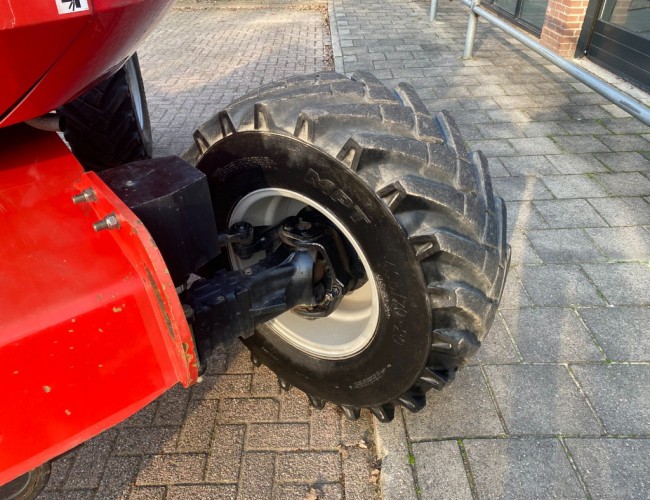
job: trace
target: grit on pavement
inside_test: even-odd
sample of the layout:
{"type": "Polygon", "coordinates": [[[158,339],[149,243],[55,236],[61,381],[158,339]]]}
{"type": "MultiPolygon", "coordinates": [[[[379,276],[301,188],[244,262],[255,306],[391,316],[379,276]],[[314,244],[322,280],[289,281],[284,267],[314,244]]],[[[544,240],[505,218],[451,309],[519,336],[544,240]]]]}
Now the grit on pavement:
{"type": "MultiPolygon", "coordinates": [[[[311,489],[320,498],[372,498],[378,494],[370,480],[375,439],[382,459],[381,490],[386,499],[475,498],[650,498],[650,129],[487,23],[479,23],[474,60],[461,60],[468,12],[460,3],[441,2],[437,21],[428,23],[428,0],[329,0],[335,69],[347,74],[367,69],[392,87],[402,80],[413,84],[431,111],[450,110],[471,149],[481,149],[489,158],[494,188],[507,202],[512,266],[496,322],[476,359],[442,392],[429,394],[427,407],[417,415],[397,410],[394,423],[374,425],[365,411],[357,423],[348,422],[329,404],[324,411],[311,410],[302,392],[280,392],[269,371],[252,367],[244,350],[234,343],[216,353],[203,383],[188,391],[177,387],[129,420],[55,461],[45,498],[305,498],[311,489]]],[[[310,9],[221,9],[183,5],[171,11],[140,52],[156,140],[155,155],[178,154],[188,145],[193,129],[234,98],[263,83],[287,76],[326,69],[329,38],[321,11],[310,9]]]]}
{"type": "MultiPolygon", "coordinates": [[[[356,422],[350,422],[331,404],[321,411],[312,410],[305,395],[297,390],[280,391],[276,377],[267,368],[253,368],[247,351],[239,341],[221,347],[211,359],[203,381],[188,390],[177,386],[125,422],[109,430],[53,462],[52,475],[42,499],[229,499],[378,498],[378,485],[371,481],[376,454],[372,446],[372,425],[368,414],[356,422]]],[[[279,4],[272,9],[261,9],[251,2],[228,8],[182,4],[172,9],[138,52],[151,114],[155,146],[154,156],[180,154],[190,145],[194,129],[239,96],[263,84],[286,77],[328,69],[330,39],[326,21],[327,4],[304,0],[302,5],[273,0],[279,4]]]]}
{"type": "MultiPolygon", "coordinates": [[[[442,498],[650,498],[650,129],[485,21],[480,21],[473,60],[461,60],[469,10],[458,3],[440,2],[437,22],[428,23],[428,0],[333,0],[330,13],[336,69],[349,74],[356,70],[370,70],[391,87],[401,81],[412,83],[432,112],[447,108],[456,120],[470,149],[480,149],[488,156],[495,190],[507,203],[512,265],[498,317],[475,362],[458,373],[456,381],[439,393],[429,395],[426,409],[416,415],[403,411],[392,424],[376,426],[382,454],[382,492],[387,499],[442,498]]],[[[647,104],[649,95],[638,92],[647,104]]]]}

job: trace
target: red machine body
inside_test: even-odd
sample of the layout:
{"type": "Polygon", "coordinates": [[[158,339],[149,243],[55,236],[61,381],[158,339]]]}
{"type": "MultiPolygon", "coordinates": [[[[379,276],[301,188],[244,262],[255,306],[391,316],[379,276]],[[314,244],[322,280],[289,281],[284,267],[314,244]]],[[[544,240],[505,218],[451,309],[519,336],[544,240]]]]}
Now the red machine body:
{"type": "Polygon", "coordinates": [[[72,99],[120,66],[170,5],[172,0],[0,0],[0,177],[0,399],[0,485],[7,482],[129,417],[178,381],[187,386],[197,380],[198,366],[193,339],[172,281],[156,245],[140,221],[94,173],[85,172],[56,133],[41,132],[18,123],[44,114],[72,99]],[[120,227],[97,232],[92,225],[110,214],[116,214],[120,227]],[[72,196],[90,187],[96,192],[96,201],[73,205],[72,196]]]}

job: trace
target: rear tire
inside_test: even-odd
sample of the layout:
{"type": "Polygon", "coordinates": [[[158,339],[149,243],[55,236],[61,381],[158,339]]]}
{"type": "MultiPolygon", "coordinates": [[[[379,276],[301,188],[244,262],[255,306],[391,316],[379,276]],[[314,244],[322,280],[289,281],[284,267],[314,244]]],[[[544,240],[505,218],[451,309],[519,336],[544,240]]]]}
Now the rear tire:
{"type": "Polygon", "coordinates": [[[35,500],[47,484],[51,472],[50,461],[5,484],[0,486],[0,500],[35,500]]]}
{"type": "Polygon", "coordinates": [[[59,108],[61,129],[74,154],[83,166],[90,170],[100,171],[134,161],[152,158],[152,141],[151,128],[144,88],[137,55],[135,53],[114,75],[71,102],[59,108]]]}
{"type": "MultiPolygon", "coordinates": [[[[485,157],[479,152],[468,155],[456,126],[445,111],[432,118],[412,87],[401,83],[393,93],[369,73],[357,73],[350,79],[335,73],[322,73],[267,85],[237,101],[195,131],[195,144],[183,156],[207,174],[220,231],[244,217],[259,217],[253,224],[277,222],[306,204],[320,211],[342,231],[364,259],[367,275],[373,283],[373,302],[377,315],[372,334],[354,349],[335,352],[310,347],[322,318],[304,326],[304,331],[276,324],[282,316],[257,329],[255,334],[245,340],[255,363],[264,363],[277,373],[283,389],[293,385],[306,392],[315,407],[321,408],[326,400],[340,405],[348,418],[358,418],[360,408],[369,408],[380,421],[391,421],[397,403],[415,412],[424,407],[426,390],[442,388],[477,350],[493,322],[509,265],[504,202],[493,195],[485,157]]],[[[333,323],[316,342],[326,346],[340,327],[333,323]]],[[[248,266],[231,255],[230,264],[236,267],[248,266]]]]}

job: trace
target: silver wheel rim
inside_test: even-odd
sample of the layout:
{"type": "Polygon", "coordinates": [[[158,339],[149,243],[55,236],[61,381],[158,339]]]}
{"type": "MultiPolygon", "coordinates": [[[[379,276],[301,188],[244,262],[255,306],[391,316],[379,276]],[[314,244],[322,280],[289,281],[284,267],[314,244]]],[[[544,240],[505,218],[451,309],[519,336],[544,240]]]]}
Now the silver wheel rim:
{"type": "Polygon", "coordinates": [[[125,64],[125,69],[129,91],[131,95],[134,109],[140,130],[144,130],[144,118],[143,101],[140,89],[135,65],[131,57],[125,64]]]}
{"type": "MultiPolygon", "coordinates": [[[[331,221],[352,245],[360,258],[365,269],[368,280],[363,286],[344,297],[335,311],[327,317],[314,320],[309,320],[291,312],[285,313],[266,324],[274,333],[299,350],[316,357],[326,359],[342,359],[354,356],[367,347],[374,337],[379,317],[379,298],[377,286],[372,270],[360,246],[340,220],[324,207],[296,192],[277,188],[268,188],[252,192],[240,200],[235,207],[229,219],[229,226],[237,222],[246,221],[256,226],[276,224],[288,217],[297,214],[302,208],[309,206],[317,210],[331,221]]],[[[263,258],[265,253],[261,252],[246,260],[239,259],[232,251],[229,252],[231,265],[237,269],[246,268],[263,258]]]]}

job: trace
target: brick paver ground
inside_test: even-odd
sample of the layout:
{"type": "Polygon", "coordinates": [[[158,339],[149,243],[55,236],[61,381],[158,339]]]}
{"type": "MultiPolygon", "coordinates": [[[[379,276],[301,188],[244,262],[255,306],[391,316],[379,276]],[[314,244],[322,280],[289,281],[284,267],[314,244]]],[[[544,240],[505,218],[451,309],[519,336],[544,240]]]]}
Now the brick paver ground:
{"type": "MultiPolygon", "coordinates": [[[[351,424],[330,404],[322,411],[312,411],[305,395],[295,390],[280,392],[275,376],[263,368],[253,368],[246,349],[237,342],[223,347],[212,359],[202,383],[189,390],[176,387],[125,422],[54,461],[51,479],[42,499],[222,499],[304,499],[312,489],[321,498],[376,498],[378,488],[369,481],[376,454],[372,447],[372,427],[368,416],[351,424]]],[[[305,0],[306,7],[263,9],[246,2],[245,8],[216,9],[212,7],[183,4],[172,10],[139,51],[155,139],[154,155],[180,154],[190,143],[193,130],[235,98],[260,85],[289,76],[327,69],[329,37],[326,21],[326,4],[305,0]]]]}
{"type": "Polygon", "coordinates": [[[513,249],[512,267],[500,311],[489,337],[472,366],[465,368],[450,387],[429,397],[427,408],[417,416],[403,411],[391,425],[377,425],[377,434],[384,448],[382,479],[384,496],[389,499],[480,498],[648,498],[650,494],[650,242],[650,129],[489,24],[480,22],[474,60],[461,60],[468,10],[459,3],[440,2],[438,20],[428,24],[428,0],[332,0],[330,9],[335,60],[338,71],[370,70],[391,86],[403,80],[414,85],[432,112],[447,108],[457,121],[469,146],[488,155],[495,189],[507,202],[510,243],[513,249]]]}

